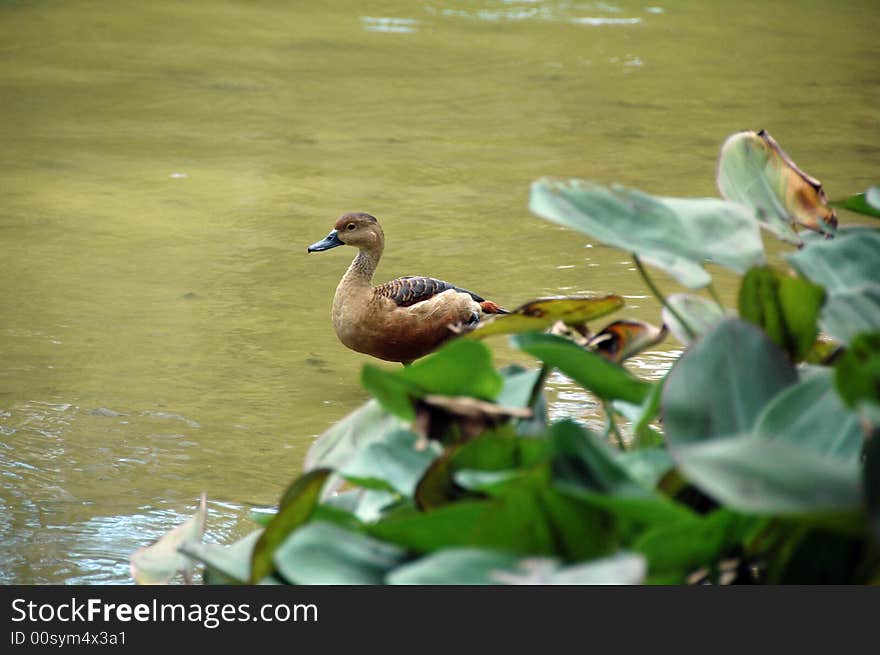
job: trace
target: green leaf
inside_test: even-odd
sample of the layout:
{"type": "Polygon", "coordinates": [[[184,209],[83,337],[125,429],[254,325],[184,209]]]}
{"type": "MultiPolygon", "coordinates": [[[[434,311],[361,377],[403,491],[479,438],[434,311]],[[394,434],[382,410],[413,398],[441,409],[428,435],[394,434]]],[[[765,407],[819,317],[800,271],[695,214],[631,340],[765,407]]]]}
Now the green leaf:
{"type": "Polygon", "coordinates": [[[880,287],[877,276],[877,263],[880,259],[880,229],[862,229],[842,233],[833,240],[813,241],[797,252],[786,255],[787,259],[802,275],[825,288],[829,296],[821,314],[821,328],[834,337],[846,343],[859,332],[880,328],[880,287]]]}
{"type": "Polygon", "coordinates": [[[725,319],[680,358],[667,376],[662,401],[666,437],[671,446],[750,431],[757,417],[766,405],[777,393],[797,380],[796,371],[786,356],[764,333],[748,323],[735,319],[725,319]]]}
{"type": "Polygon", "coordinates": [[[818,319],[825,295],[824,289],[804,279],[783,274],[769,267],[757,267],[749,270],[742,280],[739,295],[739,312],[741,317],[763,329],[774,342],[789,354],[793,361],[800,361],[806,356],[815,341],[818,331],[818,319]]]}
{"type": "Polygon", "coordinates": [[[330,523],[320,522],[311,522],[289,536],[278,548],[274,555],[274,565],[282,576],[289,582],[295,584],[347,585],[364,584],[380,584],[384,582],[386,573],[401,563],[406,555],[404,551],[390,544],[384,543],[362,534],[348,531],[330,523]]]}
{"type": "Polygon", "coordinates": [[[862,485],[868,513],[874,536],[876,542],[880,543],[880,426],[874,424],[866,441],[865,454],[865,459],[862,476],[862,485]]]}
{"type": "Polygon", "coordinates": [[[859,213],[875,217],[880,217],[880,186],[872,186],[867,191],[840,200],[829,202],[831,206],[843,208],[859,213]]]}
{"type": "Polygon", "coordinates": [[[664,446],[636,450],[631,450],[616,454],[617,460],[626,471],[629,476],[647,488],[655,488],[665,474],[674,467],[674,462],[664,446]]]}
{"type": "Polygon", "coordinates": [[[426,556],[414,562],[402,565],[389,573],[386,582],[393,585],[480,585],[499,584],[492,576],[498,571],[515,569],[521,560],[519,555],[503,551],[463,547],[445,549],[426,556]]]}
{"type": "Polygon", "coordinates": [[[485,547],[523,554],[557,555],[571,559],[586,559],[608,553],[614,544],[613,526],[606,512],[559,493],[549,485],[549,472],[544,467],[511,479],[500,488],[493,489],[491,499],[483,501],[464,500],[422,513],[403,513],[389,517],[369,527],[369,532],[374,536],[418,552],[427,552],[452,547],[485,547]]]}
{"type": "Polygon", "coordinates": [[[863,333],[853,339],[847,349],[836,362],[834,378],[835,386],[841,397],[851,407],[856,407],[862,402],[870,402],[880,405],[880,330],[870,333],[863,333]]]}
{"type": "Polygon", "coordinates": [[[303,469],[307,471],[318,468],[341,468],[371,443],[382,440],[390,433],[397,429],[406,427],[403,422],[383,409],[376,400],[370,400],[335,424],[315,440],[305,457],[303,469]]]}
{"type": "Polygon", "coordinates": [[[184,544],[180,548],[181,552],[203,563],[206,567],[204,576],[207,584],[247,584],[250,576],[250,565],[253,549],[256,542],[262,534],[262,530],[255,530],[248,535],[230,545],[225,545],[197,542],[184,544]]]}
{"type": "Polygon", "coordinates": [[[251,562],[250,583],[254,583],[273,573],[272,559],[276,549],[289,535],[310,518],[317,503],[323,486],[332,471],[328,469],[315,469],[297,478],[286,490],[279,505],[279,510],[266,527],[254,547],[251,562]]]}
{"type": "Polygon", "coordinates": [[[757,420],[754,430],[754,435],[767,440],[785,440],[802,447],[809,448],[818,453],[848,460],[857,460],[862,450],[863,438],[858,415],[845,407],[834,388],[831,369],[822,368],[778,394],[765,408],[757,420]]]}
{"type": "Polygon", "coordinates": [[[594,434],[585,430],[572,421],[566,419],[552,425],[549,435],[553,450],[553,469],[554,479],[559,483],[613,495],[646,496],[651,495],[651,491],[640,484],[630,476],[628,472],[615,457],[612,450],[594,434]]]}
{"type": "Polygon", "coordinates": [[[200,542],[203,535],[207,514],[206,496],[203,492],[200,499],[199,508],[195,514],[180,525],[166,533],[150,546],[138,549],[130,557],[130,572],[136,583],[142,585],[167,584],[179,573],[183,574],[185,582],[192,578],[193,564],[191,559],[179,551],[181,547],[200,542]]]}
{"type": "Polygon", "coordinates": [[[708,261],[742,272],[765,259],[757,221],[742,205],[715,199],[687,199],[655,197],[639,191],[618,186],[608,188],[580,180],[563,181],[544,179],[531,184],[530,210],[547,219],[580,231],[606,244],[635,254],[647,262],[662,269],[688,288],[702,288],[712,280],[701,264],[708,261]]]}
{"type": "Polygon", "coordinates": [[[657,526],[645,532],[633,545],[634,550],[645,555],[648,562],[648,578],[658,578],[667,583],[684,583],[688,575],[700,567],[716,565],[720,560],[730,555],[740,545],[747,533],[755,523],[754,519],[722,509],[705,516],[695,516],[688,520],[657,526]]]}
{"type": "Polygon", "coordinates": [[[824,331],[842,343],[847,344],[859,334],[876,330],[880,327],[880,283],[855,287],[848,291],[835,292],[825,304],[822,314],[821,325],[824,331]]]}
{"type": "Polygon", "coordinates": [[[484,584],[491,585],[506,584],[559,585],[638,584],[644,579],[645,563],[641,556],[629,553],[619,553],[610,557],[572,566],[563,566],[554,558],[534,558],[522,559],[513,554],[495,550],[461,548],[443,550],[401,567],[392,572],[387,579],[390,584],[407,584],[430,585],[446,584],[469,585],[484,584]]]}
{"type": "Polygon", "coordinates": [[[514,346],[538,358],[546,364],[554,367],[601,398],[608,400],[618,399],[637,404],[642,403],[650,391],[652,385],[631,375],[626,369],[578,346],[569,340],[555,335],[530,333],[513,336],[512,341],[514,346]]]}
{"type": "Polygon", "coordinates": [[[607,294],[603,295],[548,298],[539,299],[526,303],[508,314],[496,315],[489,319],[485,319],[466,337],[476,339],[502,334],[514,334],[533,331],[542,331],[560,320],[568,325],[581,325],[611,313],[624,306],[624,299],[618,295],[607,294]]]}
{"type": "Polygon", "coordinates": [[[337,472],[351,482],[365,488],[384,490],[395,492],[407,497],[412,496],[419,480],[438,453],[435,447],[416,450],[416,444],[419,438],[413,431],[398,429],[390,433],[384,440],[371,443],[337,472]]]}
{"type": "Polygon", "coordinates": [[[673,450],[673,455],[684,475],[703,491],[727,507],[742,512],[760,514],[812,514],[854,510],[862,504],[858,462],[823,455],[786,440],[768,440],[746,434],[681,445],[673,450]]]}
{"type": "Polygon", "coordinates": [[[407,421],[413,420],[415,416],[412,400],[430,394],[450,396],[469,396],[488,401],[495,400],[503,386],[503,380],[493,366],[489,350],[479,342],[460,339],[451,342],[433,354],[395,372],[389,372],[370,365],[365,365],[362,372],[362,385],[372,393],[386,410],[407,421]]]}
{"type": "Polygon", "coordinates": [[[740,203],[752,209],[769,230],[785,241],[799,245],[800,240],[792,226],[794,222],[820,233],[832,233],[837,224],[834,210],[827,206],[827,200],[819,182],[799,169],[765,130],[759,132],[747,131],[732,135],[723,144],[718,162],[717,183],[722,197],[740,203]]]}
{"type": "Polygon", "coordinates": [[[419,482],[415,494],[416,501],[419,508],[428,509],[441,506],[468,495],[467,490],[456,479],[458,473],[465,470],[490,472],[507,471],[533,466],[549,458],[549,442],[545,439],[530,439],[498,434],[485,434],[479,438],[462,445],[450,448],[430,466],[419,482]]]}
{"type": "Polygon", "coordinates": [[[466,444],[452,456],[452,463],[455,470],[471,469],[487,471],[496,471],[509,469],[530,467],[547,460],[549,456],[550,448],[548,441],[544,439],[525,439],[518,437],[488,434],[466,444]]]}
{"type": "Polygon", "coordinates": [[[500,370],[504,385],[496,400],[497,405],[504,407],[526,407],[532,410],[532,416],[528,418],[522,418],[516,419],[516,432],[521,436],[537,436],[542,435],[547,423],[547,407],[543,387],[547,371],[540,369],[526,369],[518,365],[511,365],[500,370]]]}
{"type": "Polygon", "coordinates": [[[720,306],[715,302],[694,294],[681,293],[669,295],[666,299],[667,304],[683,319],[687,326],[686,328],[674,313],[664,306],[662,313],[663,321],[673,335],[684,345],[688,347],[692,344],[724,318],[724,313],[720,306]]]}
{"type": "Polygon", "coordinates": [[[500,371],[503,381],[503,386],[495,401],[498,405],[506,407],[530,407],[535,390],[535,386],[542,381],[541,370],[527,369],[517,365],[511,365],[500,371]]]}

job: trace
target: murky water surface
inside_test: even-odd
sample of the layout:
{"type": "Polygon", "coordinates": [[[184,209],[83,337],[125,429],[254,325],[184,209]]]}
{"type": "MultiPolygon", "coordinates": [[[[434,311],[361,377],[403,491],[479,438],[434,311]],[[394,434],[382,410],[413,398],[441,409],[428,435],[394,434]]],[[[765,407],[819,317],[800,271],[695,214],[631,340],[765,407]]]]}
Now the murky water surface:
{"type": "MultiPolygon", "coordinates": [[[[329,326],[329,300],[351,253],[341,249],[307,257],[305,246],[322,237],[343,211],[366,210],[381,218],[389,245],[379,275],[426,274],[448,279],[510,306],[541,296],[612,290],[628,298],[626,315],[659,323],[659,311],[625,256],[528,214],[527,185],[542,175],[576,176],[626,184],[664,195],[714,195],[714,161],[724,136],[744,128],[765,128],[836,197],[876,184],[880,162],[880,72],[877,2],[561,2],[530,0],[323,2],[32,1],[0,3],[0,583],[128,582],[127,556],[191,513],[202,489],[210,498],[209,538],[225,542],[249,530],[247,507],[275,502],[316,435],[367,398],[357,381],[364,358],[341,347],[329,326]]],[[[596,423],[601,408],[563,377],[554,376],[551,414],[596,423]]],[[[670,366],[678,345],[671,339],[635,361],[639,373],[656,379],[670,366]]],[[[498,363],[529,362],[501,341],[494,346],[498,363]]],[[[720,275],[718,291],[732,302],[733,278],[720,275]]]]}

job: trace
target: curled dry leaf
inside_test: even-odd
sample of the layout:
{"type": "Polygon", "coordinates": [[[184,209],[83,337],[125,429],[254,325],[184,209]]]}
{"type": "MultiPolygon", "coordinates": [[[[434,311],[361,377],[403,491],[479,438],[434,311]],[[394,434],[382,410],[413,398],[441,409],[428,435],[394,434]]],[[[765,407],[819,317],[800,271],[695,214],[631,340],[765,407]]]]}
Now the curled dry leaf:
{"type": "Polygon", "coordinates": [[[457,428],[459,439],[466,441],[477,437],[488,429],[496,427],[512,418],[528,419],[532,417],[532,410],[528,408],[502,406],[470,397],[429,394],[417,401],[414,429],[420,437],[417,447],[424,448],[429,440],[443,441],[453,428],[457,428]]]}
{"type": "Polygon", "coordinates": [[[828,200],[820,182],[799,168],[766,130],[740,132],[729,137],[722,147],[718,163],[717,184],[722,196],[726,199],[742,203],[754,210],[765,226],[784,240],[799,244],[799,238],[791,226],[796,225],[827,235],[832,234],[838,223],[834,209],[828,205],[828,200]]]}
{"type": "Polygon", "coordinates": [[[659,328],[648,323],[634,320],[619,320],[610,324],[589,340],[588,346],[594,351],[613,362],[620,363],[626,359],[662,341],[666,336],[668,331],[666,325],[659,328]]]}

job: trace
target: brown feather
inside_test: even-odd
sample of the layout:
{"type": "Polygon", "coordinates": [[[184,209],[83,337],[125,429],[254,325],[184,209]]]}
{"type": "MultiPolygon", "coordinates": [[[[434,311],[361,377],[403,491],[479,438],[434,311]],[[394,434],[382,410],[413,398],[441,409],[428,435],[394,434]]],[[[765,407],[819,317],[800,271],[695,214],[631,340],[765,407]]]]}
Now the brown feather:
{"type": "Polygon", "coordinates": [[[408,307],[431,298],[450,289],[470,295],[476,302],[481,303],[485,302],[483,298],[474,293],[438,279],[427,277],[405,276],[375,287],[375,293],[380,296],[386,297],[394,301],[399,307],[408,307]]]}

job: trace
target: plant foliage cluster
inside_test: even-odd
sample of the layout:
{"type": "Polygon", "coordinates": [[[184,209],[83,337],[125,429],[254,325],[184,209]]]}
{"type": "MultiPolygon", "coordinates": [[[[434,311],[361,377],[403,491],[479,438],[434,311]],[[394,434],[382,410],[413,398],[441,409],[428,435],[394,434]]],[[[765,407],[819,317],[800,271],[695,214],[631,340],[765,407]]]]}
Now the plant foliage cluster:
{"type": "Polygon", "coordinates": [[[668,198],[576,180],[539,180],[531,186],[530,207],[535,214],[627,252],[663,305],[662,330],[632,321],[617,321],[594,335],[586,324],[621,307],[617,295],[534,301],[459,338],[436,353],[396,372],[366,364],[361,382],[374,398],[319,437],[275,511],[255,512],[256,530],[231,546],[203,543],[204,511],[131,559],[133,575],[141,582],[167,581],[179,570],[201,562],[207,583],[379,584],[788,583],[880,583],[880,228],[869,226],[838,227],[834,206],[880,217],[880,188],[830,204],[818,182],[799,169],[766,132],[743,132],[726,140],[717,166],[721,199],[668,198]],[[548,422],[544,382],[555,369],[603,401],[607,430],[598,435],[571,419],[548,422]],[[686,348],[662,381],[642,380],[625,367],[626,358],[665,337],[667,328],[686,348]],[[537,369],[494,367],[483,338],[508,333],[514,346],[541,363],[537,369]],[[706,261],[742,275],[736,309],[724,308],[713,289],[706,261]],[[664,297],[647,273],[646,265],[659,268],[689,290],[664,297]],[[790,244],[778,263],[768,264],[761,229],[790,244]]]}

